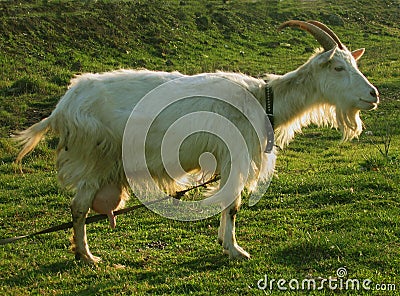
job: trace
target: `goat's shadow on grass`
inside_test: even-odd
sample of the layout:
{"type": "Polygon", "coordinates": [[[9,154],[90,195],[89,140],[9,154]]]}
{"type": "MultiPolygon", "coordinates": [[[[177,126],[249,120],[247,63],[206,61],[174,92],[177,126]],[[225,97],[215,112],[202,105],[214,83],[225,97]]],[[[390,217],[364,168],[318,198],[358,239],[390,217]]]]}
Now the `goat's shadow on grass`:
{"type": "MultiPolygon", "coordinates": [[[[190,275],[190,274],[194,275],[199,273],[219,270],[230,265],[231,261],[228,256],[221,253],[212,254],[199,252],[195,254],[189,259],[182,258],[174,264],[165,263],[162,267],[163,272],[155,271],[138,271],[135,275],[136,280],[141,281],[147,281],[149,285],[154,287],[151,293],[157,294],[166,292],[164,287],[159,286],[166,283],[168,277],[174,277],[175,274],[177,279],[182,276],[182,274],[190,275]]],[[[189,283],[183,282],[182,285],[182,289],[186,291],[198,292],[198,286],[189,283]]]]}
{"type": "MultiPolygon", "coordinates": [[[[164,266],[166,272],[174,273],[175,272],[179,273],[182,269],[195,271],[198,272],[204,271],[217,270],[222,268],[228,265],[232,262],[227,255],[222,254],[222,251],[214,254],[207,253],[201,254],[194,254],[190,259],[181,258],[172,264],[165,262],[164,266]]],[[[144,264],[140,262],[136,261],[124,260],[121,264],[132,268],[138,270],[143,269],[144,264]]],[[[143,272],[142,274],[147,274],[147,272],[143,272]]]]}
{"type": "Polygon", "coordinates": [[[316,262],[320,262],[325,260],[329,260],[333,258],[338,258],[343,256],[338,249],[332,249],[330,246],[313,242],[302,242],[295,245],[289,246],[277,251],[272,257],[274,261],[278,264],[289,266],[293,266],[299,269],[306,269],[312,266],[315,266],[316,262]]]}
{"type": "Polygon", "coordinates": [[[197,271],[202,271],[217,270],[229,265],[232,262],[227,255],[222,254],[222,251],[215,254],[199,254],[199,256],[194,256],[194,259],[187,260],[183,261],[178,264],[181,268],[190,269],[197,271]]]}

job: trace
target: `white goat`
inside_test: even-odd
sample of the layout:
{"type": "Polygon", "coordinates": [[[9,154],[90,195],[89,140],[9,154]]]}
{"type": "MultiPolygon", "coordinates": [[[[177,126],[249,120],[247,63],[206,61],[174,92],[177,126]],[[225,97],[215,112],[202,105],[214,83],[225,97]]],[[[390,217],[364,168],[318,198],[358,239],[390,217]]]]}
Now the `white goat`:
{"type": "MultiPolygon", "coordinates": [[[[83,74],[72,81],[69,89],[50,116],[21,133],[18,138],[24,146],[17,158],[17,163],[36,146],[48,129],[54,130],[60,138],[57,150],[57,160],[58,176],[61,184],[77,191],[71,205],[73,221],[73,234],[72,243],[76,258],[80,258],[89,263],[96,263],[99,259],[90,253],[86,239],[85,218],[90,208],[110,216],[111,226],[116,225],[112,212],[126,196],[127,182],[123,168],[121,150],[124,128],[130,114],[137,102],[151,90],[167,81],[185,76],[179,73],[122,70],[100,74],[83,74]]],[[[360,110],[370,110],[376,108],[379,101],[378,91],[363,75],[358,69],[356,62],[364,53],[364,48],[351,52],[343,45],[335,34],[323,24],[315,21],[289,21],[281,25],[281,29],[290,26],[302,29],[313,35],[322,46],[324,50],[319,50],[303,65],[296,70],[281,76],[268,74],[266,81],[241,74],[226,73],[220,72],[206,75],[219,75],[242,86],[252,93],[264,107],[266,103],[265,89],[269,84],[274,94],[273,104],[275,127],[275,141],[278,146],[283,147],[288,144],[296,132],[300,132],[302,128],[312,123],[322,126],[330,126],[338,128],[343,132],[343,140],[349,140],[358,136],[362,130],[362,125],[359,115],[360,110]]],[[[222,213],[218,237],[226,253],[233,258],[249,258],[249,254],[237,244],[235,236],[235,217],[241,203],[240,193],[231,192],[235,199],[222,213]]],[[[220,142],[208,143],[201,137],[207,137],[203,134],[180,151],[182,158],[182,166],[189,171],[199,169],[197,156],[213,147],[217,161],[224,161],[225,154],[218,152],[220,142]]],[[[252,147],[252,139],[248,139],[252,158],[258,164],[268,158],[275,158],[275,153],[267,154],[259,147],[252,147]]],[[[167,191],[172,192],[177,188],[162,168],[151,167],[160,182],[166,184],[167,191]]],[[[264,171],[252,177],[256,182],[261,178],[268,178],[274,170],[273,164],[264,171]]],[[[213,110],[216,103],[199,99],[199,110],[213,110]]],[[[217,168],[223,180],[224,170],[217,168]]],[[[181,105],[178,109],[186,109],[185,105],[181,105]]],[[[177,114],[165,114],[175,118],[177,114]]],[[[174,112],[172,107],[167,112],[174,112]]]]}

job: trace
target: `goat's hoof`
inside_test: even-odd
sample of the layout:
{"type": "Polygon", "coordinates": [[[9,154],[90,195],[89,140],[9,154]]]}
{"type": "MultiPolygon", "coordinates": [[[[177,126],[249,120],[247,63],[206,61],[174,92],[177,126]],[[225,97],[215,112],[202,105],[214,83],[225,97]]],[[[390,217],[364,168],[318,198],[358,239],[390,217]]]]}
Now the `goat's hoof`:
{"type": "Polygon", "coordinates": [[[235,245],[229,249],[224,249],[224,254],[230,255],[228,256],[230,257],[228,258],[237,260],[246,259],[250,259],[250,254],[244,250],[244,249],[237,245],[235,245]]]}
{"type": "Polygon", "coordinates": [[[86,263],[95,265],[99,263],[100,261],[101,263],[101,258],[96,256],[95,256],[92,255],[89,261],[85,261],[86,263]]]}
{"type": "Polygon", "coordinates": [[[75,259],[77,260],[81,260],[85,263],[89,265],[97,265],[101,260],[101,258],[96,256],[94,256],[91,254],[89,254],[75,253],[75,259]]]}

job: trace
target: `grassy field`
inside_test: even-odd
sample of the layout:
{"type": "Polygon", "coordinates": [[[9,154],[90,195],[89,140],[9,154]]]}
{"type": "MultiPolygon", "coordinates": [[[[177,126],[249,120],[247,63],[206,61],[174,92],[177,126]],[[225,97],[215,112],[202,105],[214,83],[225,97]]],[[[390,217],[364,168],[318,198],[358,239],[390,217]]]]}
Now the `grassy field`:
{"type": "Polygon", "coordinates": [[[334,130],[309,128],[279,155],[277,166],[278,175],[273,181],[264,198],[255,206],[249,207],[246,199],[238,216],[237,231],[238,241],[253,257],[248,261],[229,261],[216,241],[219,220],[217,216],[203,221],[187,223],[168,220],[144,209],[117,219],[117,228],[111,231],[106,222],[88,226],[88,237],[92,252],[104,260],[95,268],[85,266],[69,252],[68,230],[27,239],[0,247],[0,295],[7,295],[247,295],[282,294],[275,283],[273,291],[259,289],[256,284],[267,275],[269,279],[318,279],[337,278],[337,269],[344,268],[348,271],[345,279],[372,280],[371,290],[330,290],[326,284],[322,291],[285,291],[288,294],[325,295],[337,294],[354,295],[400,295],[400,74],[399,52],[400,24],[400,2],[387,0],[331,1],[316,0],[293,1],[289,0],[245,1],[125,1],[0,1],[0,72],[0,238],[26,234],[70,220],[69,204],[72,194],[58,187],[54,162],[54,150],[58,138],[49,134],[35,151],[23,161],[24,175],[19,174],[13,162],[18,151],[9,136],[48,115],[67,88],[70,78],[77,73],[106,71],[121,68],[144,68],[171,71],[176,70],[189,74],[215,70],[238,71],[255,76],[267,72],[280,74],[294,69],[306,61],[317,44],[308,34],[297,30],[276,31],[278,24],[289,19],[317,19],[330,25],[351,49],[366,47],[366,53],[360,64],[360,69],[381,92],[381,103],[378,110],[361,114],[367,132],[351,143],[340,143],[341,134],[334,130]]]}

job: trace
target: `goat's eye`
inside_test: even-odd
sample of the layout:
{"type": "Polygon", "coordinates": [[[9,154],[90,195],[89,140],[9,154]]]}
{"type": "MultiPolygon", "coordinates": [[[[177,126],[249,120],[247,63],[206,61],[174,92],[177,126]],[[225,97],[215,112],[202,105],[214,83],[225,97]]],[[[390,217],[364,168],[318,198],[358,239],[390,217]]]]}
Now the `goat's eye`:
{"type": "Polygon", "coordinates": [[[341,66],[338,66],[334,68],[336,70],[334,71],[340,72],[345,70],[345,68],[341,66]]]}

